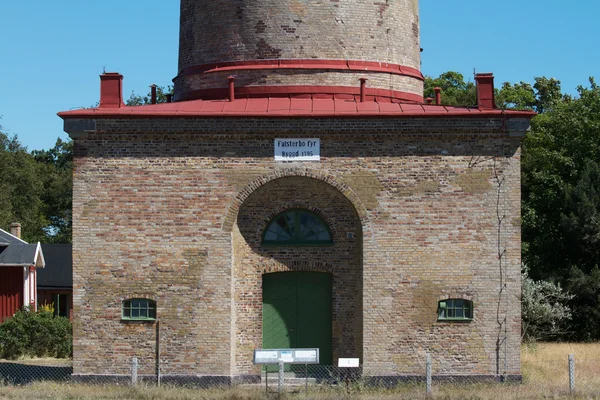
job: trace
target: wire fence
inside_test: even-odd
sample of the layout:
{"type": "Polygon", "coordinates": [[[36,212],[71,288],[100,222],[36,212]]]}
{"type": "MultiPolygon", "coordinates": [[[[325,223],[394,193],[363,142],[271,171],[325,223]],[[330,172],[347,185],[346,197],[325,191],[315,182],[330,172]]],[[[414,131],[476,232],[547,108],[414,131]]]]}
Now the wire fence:
{"type": "Polygon", "coordinates": [[[48,381],[78,384],[103,384],[167,386],[181,386],[193,388],[249,386],[268,392],[309,393],[316,391],[331,390],[347,393],[360,393],[374,390],[419,392],[424,395],[437,394],[447,395],[458,387],[473,394],[480,390],[487,391],[496,390],[498,395],[505,395],[507,388],[516,393],[532,393],[550,397],[572,394],[587,397],[600,396],[600,359],[576,358],[572,356],[531,363],[524,361],[522,369],[522,381],[519,376],[467,375],[441,374],[432,369],[432,357],[423,363],[424,367],[421,374],[409,375],[366,375],[362,368],[344,368],[320,365],[285,365],[281,373],[277,366],[263,366],[261,374],[236,377],[231,377],[212,375],[172,374],[148,373],[154,366],[145,365],[136,359],[131,359],[128,368],[131,373],[120,375],[73,375],[72,361],[49,359],[18,361],[0,360],[0,386],[15,385],[21,386],[41,381],[48,381]]]}

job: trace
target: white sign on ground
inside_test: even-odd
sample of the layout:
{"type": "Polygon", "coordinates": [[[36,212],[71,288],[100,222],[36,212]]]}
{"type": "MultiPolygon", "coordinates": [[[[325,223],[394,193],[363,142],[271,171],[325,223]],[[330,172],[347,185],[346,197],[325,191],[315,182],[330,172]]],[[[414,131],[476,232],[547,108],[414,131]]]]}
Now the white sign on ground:
{"type": "Polygon", "coordinates": [[[275,161],[320,161],[320,138],[276,138],[274,141],[274,153],[275,161]]]}

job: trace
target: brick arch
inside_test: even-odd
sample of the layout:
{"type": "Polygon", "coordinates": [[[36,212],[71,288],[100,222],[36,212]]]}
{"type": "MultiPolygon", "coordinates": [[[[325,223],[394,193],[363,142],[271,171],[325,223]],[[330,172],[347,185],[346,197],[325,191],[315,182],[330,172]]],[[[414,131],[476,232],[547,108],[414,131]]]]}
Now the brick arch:
{"type": "Polygon", "coordinates": [[[317,272],[328,273],[334,276],[335,272],[335,268],[331,264],[324,262],[309,260],[300,260],[290,263],[283,263],[272,259],[266,261],[261,272],[263,274],[282,272],[292,272],[296,271],[305,272],[317,272]]]}
{"type": "Polygon", "coordinates": [[[353,206],[357,214],[361,224],[364,237],[368,231],[367,210],[358,196],[351,188],[340,180],[328,174],[318,171],[306,169],[282,169],[260,177],[255,179],[244,187],[236,196],[234,200],[228,209],[222,227],[225,232],[231,232],[236,220],[241,206],[250,195],[260,187],[274,180],[289,177],[305,177],[315,179],[331,185],[341,193],[353,206]]]}

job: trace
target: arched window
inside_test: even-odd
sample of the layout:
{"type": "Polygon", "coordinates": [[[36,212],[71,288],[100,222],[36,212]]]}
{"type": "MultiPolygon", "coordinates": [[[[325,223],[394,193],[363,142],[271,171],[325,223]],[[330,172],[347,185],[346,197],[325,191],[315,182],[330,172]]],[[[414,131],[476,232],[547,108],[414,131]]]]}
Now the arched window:
{"type": "Polygon", "coordinates": [[[156,302],[152,300],[148,299],[138,298],[133,299],[127,299],[122,302],[122,320],[156,320],[156,302]]]}
{"type": "Polygon", "coordinates": [[[464,299],[446,299],[448,300],[439,301],[438,306],[438,320],[459,321],[468,321],[472,320],[473,316],[473,305],[472,301],[464,299]]]}
{"type": "Polygon", "coordinates": [[[315,246],[329,245],[333,244],[331,233],[327,224],[317,215],[306,210],[300,209],[289,209],[275,216],[269,223],[263,234],[263,239],[262,243],[265,245],[296,246],[310,245],[315,246]]]}

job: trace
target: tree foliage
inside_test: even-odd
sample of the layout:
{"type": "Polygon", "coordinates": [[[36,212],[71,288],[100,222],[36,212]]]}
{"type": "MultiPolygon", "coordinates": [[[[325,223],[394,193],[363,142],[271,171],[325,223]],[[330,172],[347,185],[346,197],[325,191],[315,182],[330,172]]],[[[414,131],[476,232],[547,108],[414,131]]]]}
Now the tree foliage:
{"type": "Polygon", "coordinates": [[[16,135],[10,137],[6,134],[0,131],[0,228],[8,230],[11,222],[21,222],[23,239],[29,242],[60,243],[71,243],[72,178],[72,141],[64,142],[59,138],[52,149],[30,152],[19,141],[16,135]]]}
{"type": "MultiPolygon", "coordinates": [[[[495,89],[495,101],[499,109],[534,110],[541,113],[545,111],[556,102],[570,99],[570,97],[562,94],[560,81],[554,78],[536,77],[533,85],[523,81],[516,83],[504,82],[500,87],[495,89]]],[[[426,75],[424,83],[424,97],[434,98],[436,86],[441,88],[442,104],[453,106],[477,106],[476,84],[470,80],[466,81],[463,75],[454,71],[448,71],[435,78],[426,75]]]]}
{"type": "MultiPolygon", "coordinates": [[[[145,96],[138,95],[132,92],[129,98],[126,102],[126,106],[138,106],[151,104],[151,91],[145,96]]],[[[166,103],[167,99],[167,94],[171,94],[174,88],[170,85],[165,88],[164,86],[156,86],[157,96],[157,103],[166,103]]]]}
{"type": "Polygon", "coordinates": [[[546,85],[538,96],[540,100],[539,109],[544,111],[532,121],[532,131],[523,142],[522,182],[523,188],[523,257],[535,278],[561,282],[566,289],[576,295],[571,303],[574,315],[573,330],[575,339],[586,340],[600,339],[600,304],[598,297],[600,281],[600,188],[600,89],[592,78],[589,87],[578,87],[578,97],[563,96],[552,80],[539,81],[546,85]]]}
{"type": "Polygon", "coordinates": [[[17,221],[21,223],[25,241],[41,241],[45,236],[44,228],[49,224],[43,210],[44,206],[41,196],[44,189],[39,166],[35,160],[21,144],[16,136],[10,137],[0,131],[0,164],[1,168],[0,179],[0,227],[7,231],[11,222],[17,221]]]}
{"type": "Polygon", "coordinates": [[[598,180],[598,161],[600,157],[600,89],[592,79],[590,88],[580,87],[578,99],[564,98],[545,106],[546,111],[532,120],[532,131],[523,141],[523,238],[527,245],[524,256],[535,277],[566,277],[574,265],[587,273],[600,264],[600,253],[592,248],[598,244],[596,235],[600,234],[600,227],[593,221],[598,218],[600,186],[598,180]]]}
{"type": "Polygon", "coordinates": [[[471,81],[465,82],[463,74],[453,71],[447,71],[435,79],[426,75],[424,85],[424,97],[435,98],[435,93],[434,88],[438,87],[442,89],[442,104],[453,106],[474,106],[477,104],[476,93],[476,85],[471,81]]]}
{"type": "Polygon", "coordinates": [[[46,243],[70,243],[72,234],[72,187],[73,151],[73,142],[69,140],[65,142],[58,138],[54,147],[48,150],[35,151],[32,153],[35,160],[39,163],[43,178],[44,190],[41,195],[41,199],[44,205],[43,210],[49,224],[44,228],[47,234],[46,243]]]}
{"type": "Polygon", "coordinates": [[[528,276],[528,268],[524,267],[522,273],[522,337],[524,341],[530,342],[541,340],[555,339],[565,335],[567,324],[572,317],[571,308],[566,304],[574,297],[564,291],[559,284],[541,280],[536,282],[528,276]]]}

